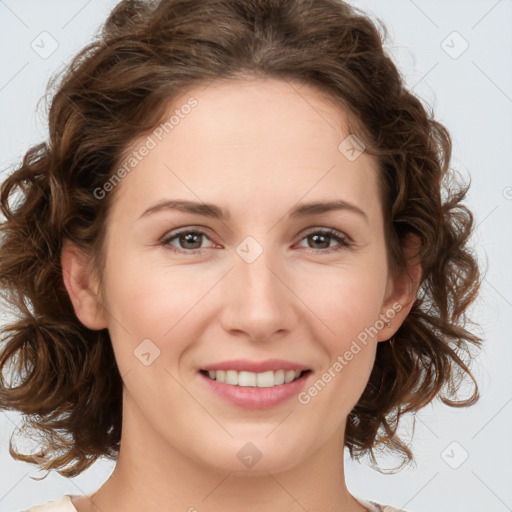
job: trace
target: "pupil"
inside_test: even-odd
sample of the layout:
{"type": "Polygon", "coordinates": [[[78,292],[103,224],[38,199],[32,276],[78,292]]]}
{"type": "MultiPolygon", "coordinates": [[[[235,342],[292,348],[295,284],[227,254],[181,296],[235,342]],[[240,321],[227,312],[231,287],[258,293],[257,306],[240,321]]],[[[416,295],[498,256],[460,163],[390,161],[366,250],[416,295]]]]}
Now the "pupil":
{"type": "MultiPolygon", "coordinates": [[[[194,238],[198,239],[201,235],[197,233],[189,233],[185,235],[181,237],[180,237],[183,242],[184,239],[185,243],[192,243],[193,245],[194,241],[190,239],[193,238],[194,238]]],[[[198,248],[196,247],[185,247],[188,248],[198,248]]],[[[197,244],[197,240],[195,243],[197,244]]]]}
{"type": "MultiPolygon", "coordinates": [[[[326,246],[325,244],[325,240],[330,237],[327,235],[312,235],[315,242],[317,242],[319,238],[324,240],[323,245],[324,243],[323,247],[328,247],[329,245],[329,243],[328,242],[326,246]]],[[[320,243],[322,243],[321,241],[320,243]]]]}

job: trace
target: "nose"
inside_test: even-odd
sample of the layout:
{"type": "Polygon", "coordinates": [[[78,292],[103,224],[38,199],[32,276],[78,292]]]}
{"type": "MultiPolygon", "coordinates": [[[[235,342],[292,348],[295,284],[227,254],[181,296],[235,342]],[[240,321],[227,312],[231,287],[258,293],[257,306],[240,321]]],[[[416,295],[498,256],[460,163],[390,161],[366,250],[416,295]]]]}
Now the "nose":
{"type": "Polygon", "coordinates": [[[267,236],[264,244],[254,238],[250,236],[239,245],[233,255],[231,270],[222,283],[222,298],[221,322],[225,331],[243,333],[253,341],[263,342],[297,327],[299,319],[300,300],[296,297],[292,273],[287,269],[284,261],[267,236]]]}

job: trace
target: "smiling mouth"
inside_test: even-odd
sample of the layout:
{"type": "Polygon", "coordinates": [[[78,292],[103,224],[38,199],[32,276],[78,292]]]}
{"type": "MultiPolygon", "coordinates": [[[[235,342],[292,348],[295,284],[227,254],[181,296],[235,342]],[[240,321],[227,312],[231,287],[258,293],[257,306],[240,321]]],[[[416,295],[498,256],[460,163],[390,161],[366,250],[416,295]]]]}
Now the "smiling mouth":
{"type": "Polygon", "coordinates": [[[253,387],[262,388],[273,387],[293,382],[300,379],[309,374],[312,370],[305,370],[300,372],[291,370],[286,370],[269,371],[258,373],[245,371],[225,370],[208,371],[204,370],[200,370],[201,374],[214,381],[230,385],[242,387],[253,387]]]}

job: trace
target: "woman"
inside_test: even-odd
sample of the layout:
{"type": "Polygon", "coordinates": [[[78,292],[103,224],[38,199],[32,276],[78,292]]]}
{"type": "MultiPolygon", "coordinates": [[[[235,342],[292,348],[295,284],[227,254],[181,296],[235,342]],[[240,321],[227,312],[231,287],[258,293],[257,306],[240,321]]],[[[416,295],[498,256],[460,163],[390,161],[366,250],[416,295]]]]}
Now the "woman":
{"type": "Polygon", "coordinates": [[[32,456],[10,449],[13,456],[69,477],[77,475],[103,455],[118,461],[111,477],[91,496],[66,495],[33,511],[243,510],[264,512],[280,510],[395,511],[400,509],[351,495],[344,481],[343,450],[358,458],[386,449],[411,462],[413,454],[395,433],[402,414],[417,411],[439,396],[447,405],[471,405],[478,397],[478,389],[465,401],[452,401],[460,378],[473,375],[457,353],[482,341],[464,327],[466,310],[476,297],[480,282],[477,264],[467,245],[474,224],[471,212],[462,204],[467,188],[449,185],[450,135],[404,87],[397,69],[383,51],[380,33],[367,17],[339,0],[165,0],[121,2],[109,17],[99,38],[75,58],[56,92],[49,115],[50,141],[30,149],[20,167],[3,183],[0,200],[6,220],[2,225],[0,280],[6,301],[20,310],[20,319],[4,328],[0,367],[17,361],[18,388],[1,383],[0,405],[27,414],[27,426],[40,433],[40,447],[32,456]],[[11,201],[16,190],[23,194],[15,209],[11,201]]]}

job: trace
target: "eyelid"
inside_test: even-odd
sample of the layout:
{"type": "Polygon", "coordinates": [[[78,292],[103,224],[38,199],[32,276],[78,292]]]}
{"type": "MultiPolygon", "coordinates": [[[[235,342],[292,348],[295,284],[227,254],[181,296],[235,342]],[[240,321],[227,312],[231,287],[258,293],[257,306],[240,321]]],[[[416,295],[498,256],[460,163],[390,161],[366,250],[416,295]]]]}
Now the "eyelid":
{"type": "Polygon", "coordinates": [[[325,226],[319,226],[315,227],[309,228],[304,232],[300,234],[304,237],[311,233],[324,232],[334,235],[338,236],[343,239],[348,243],[354,243],[351,237],[345,232],[333,227],[325,226]]]}
{"type": "Polygon", "coordinates": [[[190,225],[190,226],[177,227],[168,231],[160,238],[159,242],[164,242],[167,240],[174,238],[183,233],[196,232],[203,235],[211,240],[211,238],[209,234],[211,230],[203,226],[190,225]]]}

